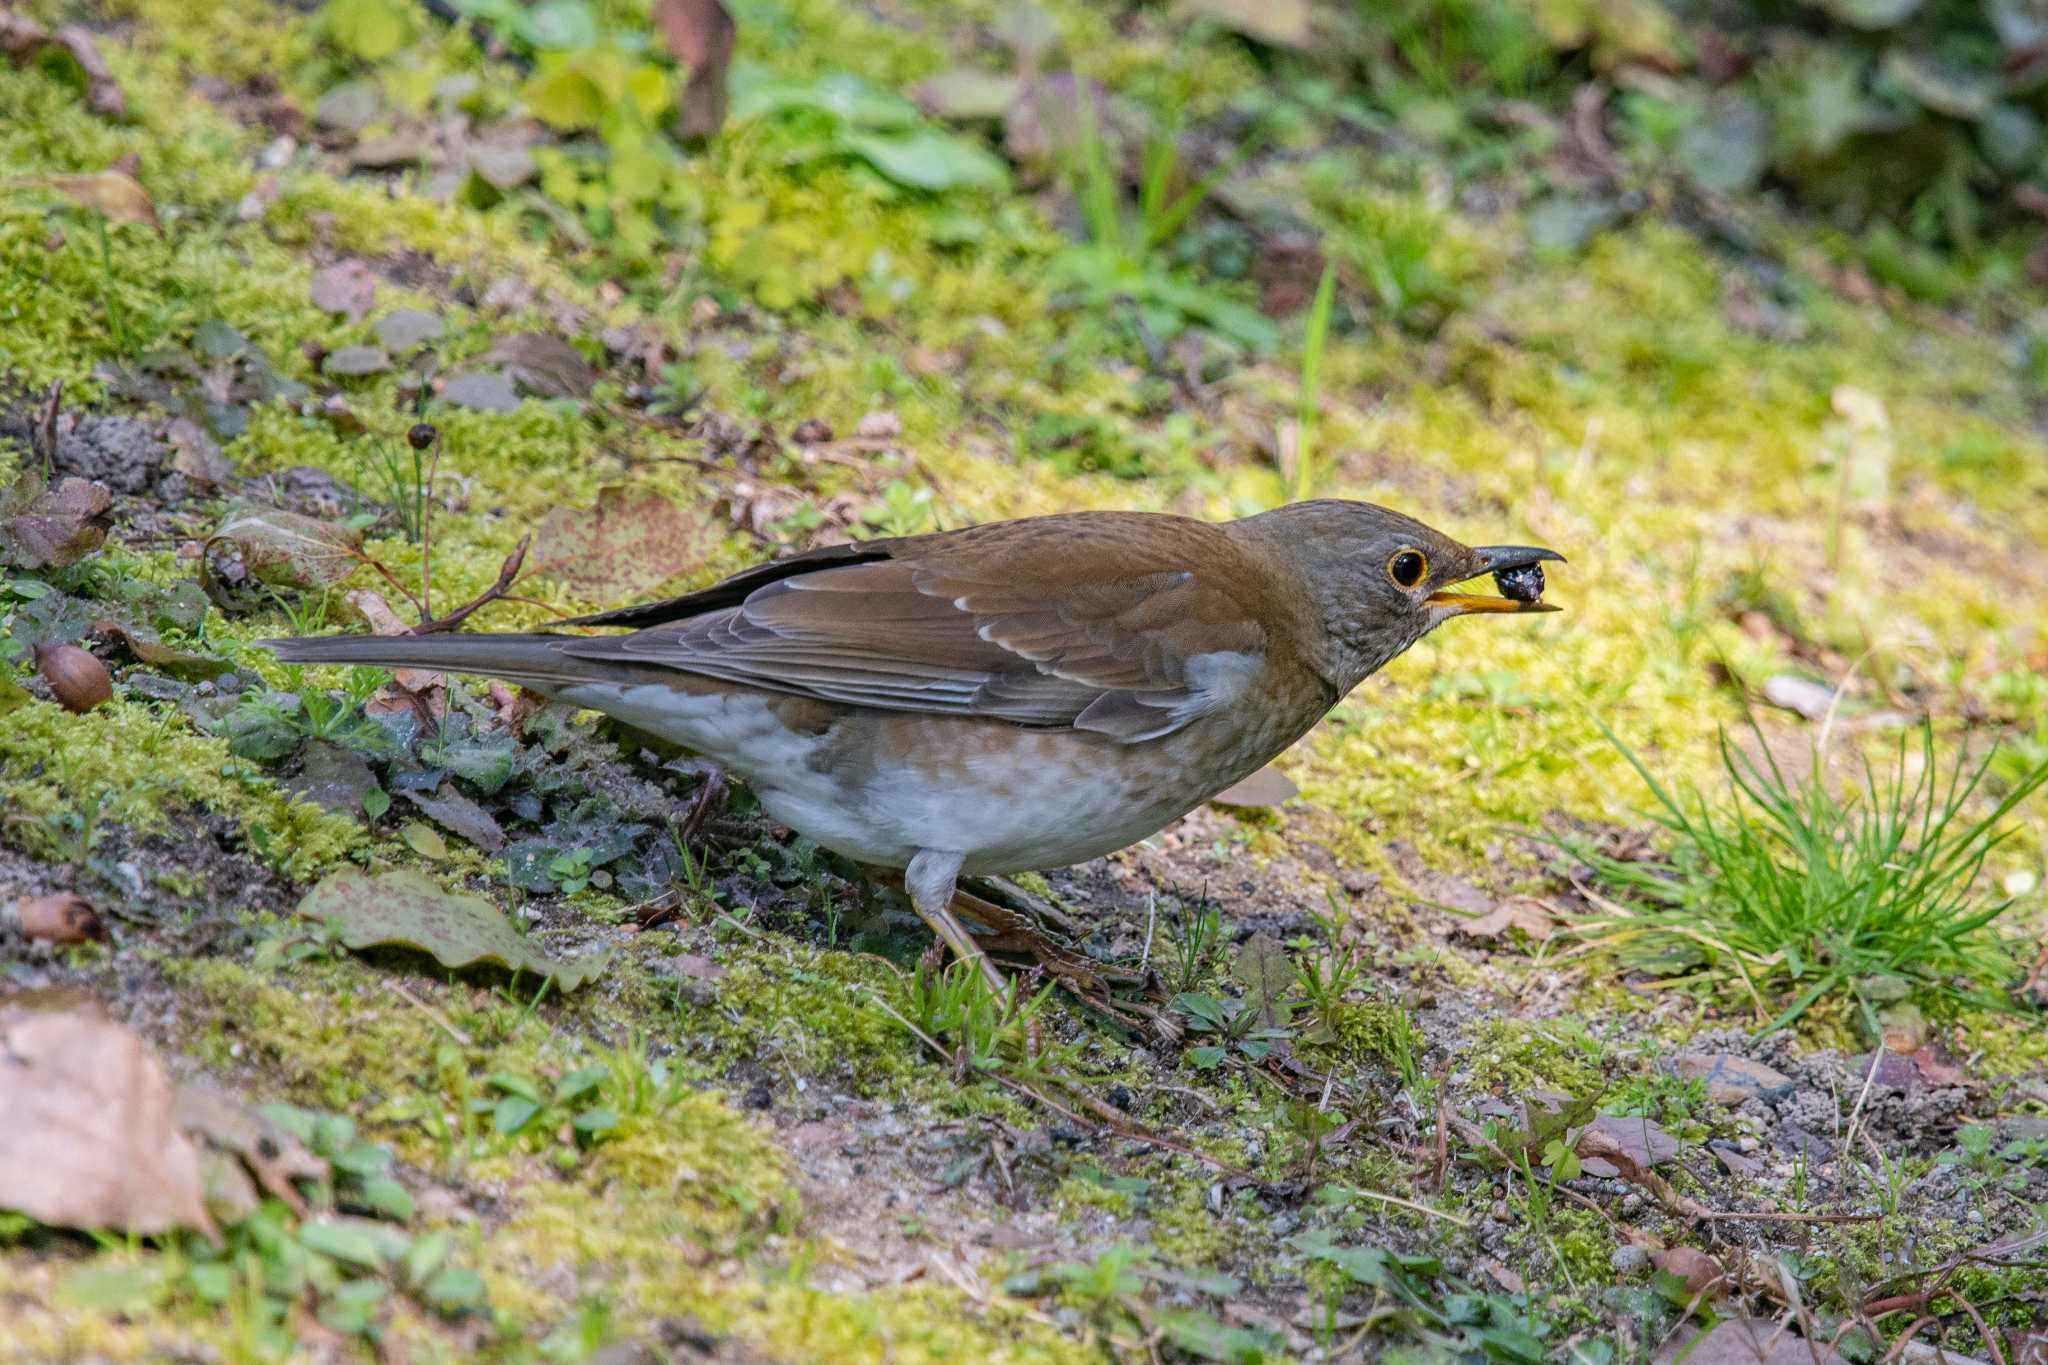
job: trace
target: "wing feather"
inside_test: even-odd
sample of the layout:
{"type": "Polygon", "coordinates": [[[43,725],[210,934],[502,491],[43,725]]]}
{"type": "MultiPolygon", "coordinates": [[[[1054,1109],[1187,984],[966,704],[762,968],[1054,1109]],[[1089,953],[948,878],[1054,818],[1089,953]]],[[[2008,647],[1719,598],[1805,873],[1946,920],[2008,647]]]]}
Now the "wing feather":
{"type": "Polygon", "coordinates": [[[603,617],[618,623],[659,622],[628,635],[578,639],[564,651],[585,658],[621,658],[767,689],[860,706],[999,718],[1025,726],[1079,728],[1130,742],[1168,733],[1240,694],[1266,653],[1267,631],[1253,605],[1257,567],[1218,528],[1179,518],[1104,513],[988,525],[960,532],[881,542],[755,569],[699,593],[603,617]]]}

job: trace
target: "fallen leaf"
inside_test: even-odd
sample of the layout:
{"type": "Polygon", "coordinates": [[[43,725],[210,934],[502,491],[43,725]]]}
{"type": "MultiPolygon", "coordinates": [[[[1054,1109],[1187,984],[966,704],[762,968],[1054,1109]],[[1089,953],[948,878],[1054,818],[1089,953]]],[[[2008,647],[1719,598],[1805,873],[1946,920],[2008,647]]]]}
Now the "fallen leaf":
{"type": "Polygon", "coordinates": [[[365,345],[352,345],[339,348],[329,353],[323,358],[321,367],[324,373],[346,377],[357,377],[385,372],[391,368],[390,356],[381,348],[365,345]]]}
{"type": "MultiPolygon", "coordinates": [[[[1597,1133],[1609,1141],[1639,1169],[1646,1170],[1675,1158],[1680,1148],[1678,1141],[1653,1120],[1639,1116],[1599,1115],[1587,1125],[1586,1131],[1597,1133]]],[[[1603,1178],[1612,1178],[1622,1174],[1622,1166],[1601,1156],[1587,1156],[1582,1160],[1586,1173],[1603,1178]]]]}
{"type": "Polygon", "coordinates": [[[184,650],[163,643],[160,637],[148,628],[109,618],[96,621],[92,628],[94,634],[115,636],[139,662],[170,675],[211,678],[233,670],[233,664],[218,656],[202,652],[184,650]]]}
{"type": "Polygon", "coordinates": [[[687,140],[706,138],[717,132],[724,122],[728,104],[728,72],[736,41],[736,24],[720,0],[657,0],[651,16],[672,56],[691,71],[678,100],[678,135],[687,140]]]}
{"type": "Polygon", "coordinates": [[[1696,1294],[1708,1289],[1724,1278],[1724,1272],[1720,1263],[1712,1256],[1695,1248],[1680,1246],[1653,1255],[1653,1264],[1659,1269],[1683,1281],[1688,1291],[1696,1294]]]}
{"type": "Polygon", "coordinates": [[[352,134],[359,132],[378,116],[382,105],[382,97],[376,84],[370,80],[345,82],[326,92],[314,105],[312,117],[317,126],[337,132],[352,134]]]}
{"type": "Polygon", "coordinates": [[[350,869],[331,876],[313,888],[298,905],[300,915],[334,925],[344,945],[352,949],[394,944],[417,948],[430,954],[445,967],[458,968],[486,960],[552,979],[560,990],[574,990],[601,972],[610,958],[610,949],[568,963],[539,952],[490,903],[478,897],[447,891],[416,871],[393,871],[373,878],[350,869]]]}
{"type": "Polygon", "coordinates": [[[1485,914],[1454,926],[1454,932],[1468,937],[1498,939],[1512,929],[1519,929],[1535,940],[1542,941],[1549,939],[1555,931],[1555,922],[1542,904],[1533,898],[1517,896],[1503,899],[1485,914]]]}
{"type": "Polygon", "coordinates": [[[516,411],[520,401],[510,379],[501,373],[490,371],[465,371],[449,377],[438,394],[445,401],[475,410],[502,413],[516,411]]]}
{"type": "Polygon", "coordinates": [[[508,336],[498,341],[483,358],[484,362],[502,364],[509,375],[534,394],[549,398],[587,398],[596,382],[596,373],[578,350],[566,340],[544,333],[526,332],[508,336]]]}
{"type": "Polygon", "coordinates": [[[400,838],[420,856],[437,861],[446,859],[449,851],[443,837],[430,827],[418,821],[409,821],[399,829],[400,838]]]}
{"type": "Polygon", "coordinates": [[[0,561],[28,569],[69,566],[99,547],[104,538],[105,517],[112,504],[112,493],[102,484],[68,476],[52,487],[45,487],[40,476],[30,471],[9,494],[0,495],[0,561]]]}
{"type": "Polygon", "coordinates": [[[501,191],[509,191],[531,180],[535,176],[536,168],[531,148],[523,143],[500,144],[488,143],[473,146],[468,149],[469,168],[484,182],[501,191]]]}
{"type": "Polygon", "coordinates": [[[1295,965],[1279,942],[1263,931],[1254,934],[1239,947],[1231,968],[1231,976],[1245,987],[1245,1002],[1257,1015],[1262,1028],[1277,1028],[1286,1026],[1284,998],[1297,976],[1295,965]]]}
{"type": "Polygon", "coordinates": [[[351,321],[358,321],[369,312],[375,301],[376,277],[366,264],[356,258],[348,258],[327,267],[314,276],[309,287],[309,298],[314,305],[331,314],[347,316],[351,321]]]}
{"type": "Polygon", "coordinates": [[[277,508],[253,507],[239,510],[205,543],[209,552],[220,542],[229,542],[240,551],[241,563],[249,575],[262,582],[304,588],[330,587],[346,579],[362,561],[358,534],[335,522],[304,516],[277,508]]]}
{"type": "Polygon", "coordinates": [[[236,468],[223,454],[218,442],[201,426],[189,418],[179,417],[169,423],[165,431],[165,441],[177,451],[171,463],[172,470],[208,487],[219,487],[233,477],[236,468]]]}
{"type": "Polygon", "coordinates": [[[104,925],[93,907],[75,892],[56,892],[40,896],[20,898],[12,907],[12,917],[26,938],[62,945],[77,944],[104,936],[104,925]]]}
{"type": "MultiPolygon", "coordinates": [[[[356,589],[343,594],[343,601],[355,608],[369,625],[373,634],[381,636],[411,635],[411,628],[400,618],[381,594],[369,589],[356,589]]],[[[393,679],[408,692],[422,693],[445,684],[445,674],[413,667],[392,669],[393,679]]]]}
{"type": "Polygon", "coordinates": [[[307,741],[300,771],[283,785],[297,797],[332,812],[353,814],[362,809],[365,796],[379,789],[377,779],[361,756],[345,747],[328,741],[315,739],[307,741]]]}
{"type": "Polygon", "coordinates": [[[1504,1290],[1513,1294],[1525,1293],[1526,1283],[1519,1274],[1498,1260],[1489,1257],[1480,1259],[1478,1266],[1504,1290]]]}
{"type": "Polygon", "coordinates": [[[0,1115],[0,1204],[51,1226],[156,1234],[183,1226],[214,1232],[205,1205],[198,1151],[174,1121],[171,1081],[140,1038],[89,1000],[52,1001],[42,1008],[25,996],[0,1004],[0,1115]]]}
{"type": "Polygon", "coordinates": [[[1298,795],[1298,788],[1286,775],[1273,766],[1266,766],[1211,798],[1213,804],[1243,808],[1267,807],[1280,805],[1298,795]]]}
{"type": "Polygon", "coordinates": [[[439,338],[443,334],[444,326],[442,319],[434,313],[413,309],[400,309],[380,319],[372,327],[379,341],[392,351],[404,352],[439,338]]]}
{"type": "Polygon", "coordinates": [[[496,820],[490,813],[445,782],[437,793],[431,796],[409,791],[403,794],[432,819],[486,852],[499,853],[506,847],[506,836],[496,820]]]}
{"type": "Polygon", "coordinates": [[[595,507],[586,510],[556,507],[546,514],[537,531],[529,563],[533,577],[564,582],[588,600],[606,600],[643,592],[702,562],[715,534],[706,523],[657,493],[614,486],[601,489],[595,507]]]}
{"type": "Polygon", "coordinates": [[[161,232],[162,228],[148,191],[130,175],[115,169],[95,173],[46,177],[39,183],[103,215],[111,222],[139,223],[161,232]]]}

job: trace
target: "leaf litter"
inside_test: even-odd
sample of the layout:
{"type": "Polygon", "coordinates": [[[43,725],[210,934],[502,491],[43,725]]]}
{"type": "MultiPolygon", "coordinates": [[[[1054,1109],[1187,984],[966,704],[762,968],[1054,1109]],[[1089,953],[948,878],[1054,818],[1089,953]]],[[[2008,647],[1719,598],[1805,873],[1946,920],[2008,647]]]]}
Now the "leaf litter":
{"type": "Polygon", "coordinates": [[[347,947],[409,946],[428,953],[444,967],[461,968],[483,961],[548,978],[561,990],[575,990],[603,971],[611,956],[609,949],[571,961],[553,957],[537,949],[493,905],[479,897],[447,891],[420,873],[401,870],[370,876],[351,870],[332,875],[310,890],[297,909],[302,917],[331,925],[347,947]]]}

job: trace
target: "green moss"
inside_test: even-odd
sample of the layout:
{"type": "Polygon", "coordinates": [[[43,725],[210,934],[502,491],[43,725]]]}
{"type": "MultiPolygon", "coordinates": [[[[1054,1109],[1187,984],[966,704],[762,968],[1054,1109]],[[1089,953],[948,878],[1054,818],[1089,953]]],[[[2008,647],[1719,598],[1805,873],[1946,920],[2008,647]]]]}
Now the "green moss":
{"type": "Polygon", "coordinates": [[[1475,1085],[1518,1100],[1534,1090],[1547,1090],[1575,1099],[1595,1098],[1605,1089],[1599,1068],[1588,1059],[1587,1051],[1568,1035],[1576,1031],[1568,1021],[1534,1024],[1511,1016],[1483,1020],[1474,1025],[1461,1047],[1475,1085]]]}

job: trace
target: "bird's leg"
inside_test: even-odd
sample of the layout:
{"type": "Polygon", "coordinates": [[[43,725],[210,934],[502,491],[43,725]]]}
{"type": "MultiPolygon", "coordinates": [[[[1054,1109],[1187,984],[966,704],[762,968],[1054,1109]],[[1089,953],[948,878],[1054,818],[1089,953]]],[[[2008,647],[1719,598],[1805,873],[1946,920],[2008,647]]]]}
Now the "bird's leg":
{"type": "Polygon", "coordinates": [[[701,781],[675,827],[677,838],[686,843],[695,838],[711,815],[723,807],[730,794],[724,770],[719,764],[705,760],[690,760],[686,764],[679,762],[672,766],[697,774],[701,781]]]}
{"type": "MultiPolygon", "coordinates": [[[[986,926],[992,933],[980,937],[988,946],[1028,953],[1078,995],[1107,998],[1108,989],[1096,962],[1064,945],[1037,924],[1032,917],[962,888],[955,890],[954,902],[972,921],[986,926]]],[[[1015,890],[1007,884],[997,882],[990,889],[1015,890]]],[[[1058,920],[1066,918],[1046,907],[1058,920]]]]}
{"type": "Polygon", "coordinates": [[[952,950],[958,960],[974,963],[1001,999],[1007,994],[1007,984],[1003,976],[979,948],[951,910],[963,857],[962,853],[925,849],[913,857],[904,873],[904,883],[916,912],[952,950]]]}

